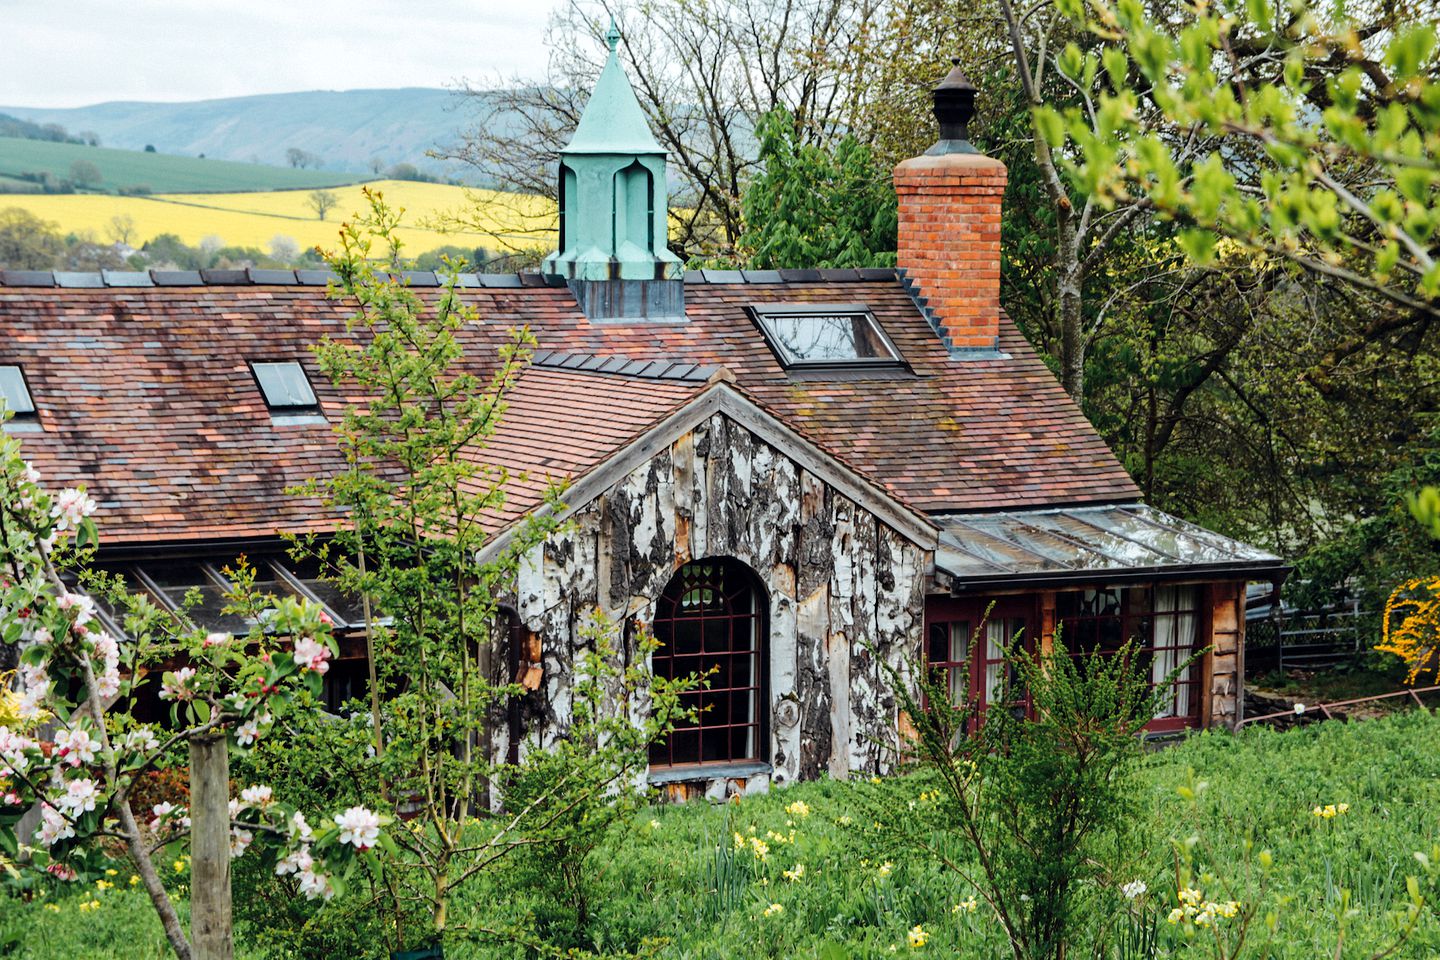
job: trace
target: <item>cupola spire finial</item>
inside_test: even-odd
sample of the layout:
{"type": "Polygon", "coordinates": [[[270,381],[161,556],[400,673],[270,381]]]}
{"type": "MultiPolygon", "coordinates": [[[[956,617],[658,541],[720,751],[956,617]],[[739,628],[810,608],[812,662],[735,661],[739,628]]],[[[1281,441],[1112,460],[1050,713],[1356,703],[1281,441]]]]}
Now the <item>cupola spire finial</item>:
{"type": "Polygon", "coordinates": [[[613,16],[610,19],[609,29],[606,34],[606,38],[611,54],[615,53],[621,38],[621,34],[617,26],[613,16]]]}

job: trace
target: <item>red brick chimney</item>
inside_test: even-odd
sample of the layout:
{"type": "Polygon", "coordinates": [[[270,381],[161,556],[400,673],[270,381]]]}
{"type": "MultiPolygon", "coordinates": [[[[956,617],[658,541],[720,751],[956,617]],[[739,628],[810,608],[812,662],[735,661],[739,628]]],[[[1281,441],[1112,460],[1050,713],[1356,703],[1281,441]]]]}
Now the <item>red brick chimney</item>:
{"type": "Polygon", "coordinates": [[[906,282],[946,344],[955,354],[992,353],[998,349],[1001,210],[1008,172],[1001,161],[980,154],[968,140],[968,123],[973,115],[976,89],[956,66],[934,91],[933,111],[940,125],[940,140],[923,155],[903,161],[895,168],[893,176],[898,200],[898,265],[905,273],[906,282]]]}

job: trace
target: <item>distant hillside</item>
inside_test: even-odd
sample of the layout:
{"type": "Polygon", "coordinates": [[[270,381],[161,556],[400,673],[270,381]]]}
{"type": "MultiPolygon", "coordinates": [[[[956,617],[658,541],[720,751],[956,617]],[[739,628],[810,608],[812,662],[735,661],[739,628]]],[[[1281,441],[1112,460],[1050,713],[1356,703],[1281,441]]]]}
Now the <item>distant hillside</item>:
{"type": "Polygon", "coordinates": [[[335,171],[304,170],[155,153],[36,140],[0,137],[0,191],[31,188],[40,190],[40,177],[48,177],[51,184],[72,179],[76,163],[89,163],[100,174],[100,181],[81,184],[87,189],[126,193],[217,192],[310,188],[346,184],[362,179],[360,174],[335,171]]]}
{"type": "Polygon", "coordinates": [[[71,135],[61,126],[54,124],[39,124],[0,113],[0,137],[7,137],[69,143],[86,143],[84,138],[71,135]]]}
{"type": "Polygon", "coordinates": [[[379,90],[323,91],[262,95],[181,103],[109,102],[80,108],[50,109],[0,106],[0,112],[39,124],[60,124],[70,130],[94,131],[106,146],[140,150],[149,144],[162,153],[285,166],[287,149],[296,148],[319,157],[324,170],[369,173],[404,161],[444,176],[466,176],[464,168],[444,165],[425,157],[427,149],[453,142],[467,121],[450,91],[428,87],[379,90]]]}

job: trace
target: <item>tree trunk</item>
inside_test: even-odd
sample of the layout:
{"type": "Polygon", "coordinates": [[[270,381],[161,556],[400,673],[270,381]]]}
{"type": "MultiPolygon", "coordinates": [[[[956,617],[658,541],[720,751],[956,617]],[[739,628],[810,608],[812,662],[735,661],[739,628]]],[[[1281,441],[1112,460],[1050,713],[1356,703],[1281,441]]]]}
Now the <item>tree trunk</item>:
{"type": "Polygon", "coordinates": [[[1077,404],[1083,403],[1085,350],[1083,326],[1083,305],[1077,240],[1073,224],[1068,216],[1061,216],[1059,220],[1058,269],[1058,305],[1061,334],[1061,382],[1064,389],[1077,404]]]}
{"type": "Polygon", "coordinates": [[[194,960],[233,960],[232,904],[231,895],[228,745],[224,735],[191,739],[190,744],[190,811],[192,823],[191,904],[191,941],[194,960]]]}

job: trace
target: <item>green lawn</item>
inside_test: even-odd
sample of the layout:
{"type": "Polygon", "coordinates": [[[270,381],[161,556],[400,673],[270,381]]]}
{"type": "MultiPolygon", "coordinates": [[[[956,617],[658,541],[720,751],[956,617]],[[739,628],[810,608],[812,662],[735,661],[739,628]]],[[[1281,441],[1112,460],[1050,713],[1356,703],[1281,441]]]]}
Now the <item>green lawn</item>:
{"type": "Polygon", "coordinates": [[[0,137],[0,177],[15,177],[28,173],[49,173],[58,179],[69,179],[72,164],[81,160],[93,164],[102,174],[103,182],[94,186],[108,192],[144,186],[154,193],[225,192],[304,188],[339,185],[357,182],[364,178],[359,174],[296,169],[64,143],[0,137]]]}
{"type": "MultiPolygon", "coordinates": [[[[984,910],[955,910],[971,893],[923,861],[899,851],[866,848],[852,785],[821,781],[716,808],[701,804],[647,809],[604,850],[589,939],[596,950],[636,951],[648,943],[661,958],[812,957],[824,960],[928,955],[987,959],[1006,955],[996,924],[984,910]],[[730,894],[718,895],[706,869],[718,844],[731,847],[737,832],[746,844],[730,894]],[[907,945],[906,931],[919,923],[930,937],[919,951],[907,945]],[[769,847],[764,862],[755,859],[748,838],[755,836],[769,847]]],[[[1221,879],[1240,880],[1243,844],[1274,853],[1267,909],[1278,913],[1276,957],[1306,960],[1335,955],[1333,913],[1346,889],[1353,915],[1347,923],[1345,957],[1369,957],[1393,939],[1390,911],[1403,901],[1406,874],[1418,871],[1411,851],[1431,849],[1440,819],[1440,718],[1413,712],[1356,724],[1330,722],[1283,733],[1254,728],[1239,736],[1206,734],[1146,756],[1140,780],[1143,814],[1134,825],[1148,850],[1123,879],[1143,879],[1151,889],[1149,908],[1162,915],[1175,904],[1170,841],[1201,835],[1199,866],[1217,876],[1205,881],[1207,897],[1221,898],[1221,879]],[[1349,812],[1329,820],[1313,816],[1313,806],[1347,802],[1349,812]],[[1194,807],[1176,793],[1193,778],[1207,784],[1194,807]]],[[[119,876],[115,890],[66,892],[56,901],[0,902],[0,957],[161,957],[158,927],[142,897],[119,876]]],[[[353,899],[312,920],[316,938],[305,956],[384,956],[362,933],[343,948],[344,934],[364,926],[353,899]]],[[[548,908],[510,893],[477,885],[456,909],[456,920],[503,926],[548,908]]],[[[1395,957],[1440,956],[1440,923],[1429,916],[1395,957]]],[[[1210,956],[1161,919],[1161,957],[1210,956]]],[[[450,957],[520,957],[521,948],[462,945],[447,951],[450,957]]],[[[241,957],[281,956],[260,948],[254,927],[243,930],[241,957]]]]}

